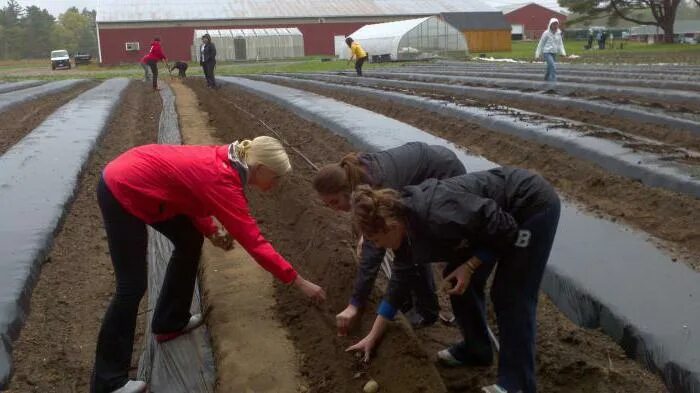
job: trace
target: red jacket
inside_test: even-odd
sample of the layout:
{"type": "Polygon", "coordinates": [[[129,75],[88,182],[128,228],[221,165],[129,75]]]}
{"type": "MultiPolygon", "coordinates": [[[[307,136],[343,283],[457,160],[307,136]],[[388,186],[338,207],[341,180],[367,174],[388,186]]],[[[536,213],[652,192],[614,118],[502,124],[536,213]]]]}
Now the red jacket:
{"type": "Polygon", "coordinates": [[[164,221],[177,215],[189,216],[197,228],[207,237],[218,230],[211,216],[216,217],[226,229],[260,265],[284,283],[289,283],[295,279],[297,274],[293,267],[282,257],[262,235],[255,221],[250,214],[247,201],[239,175],[228,159],[228,146],[145,145],[127,151],[108,164],[103,173],[104,179],[110,191],[125,209],[148,224],[164,221]]]}
{"type": "Polygon", "coordinates": [[[149,53],[142,58],[141,62],[146,63],[151,60],[157,62],[161,60],[168,60],[163,52],[159,41],[152,41],[151,46],[149,53]]]}

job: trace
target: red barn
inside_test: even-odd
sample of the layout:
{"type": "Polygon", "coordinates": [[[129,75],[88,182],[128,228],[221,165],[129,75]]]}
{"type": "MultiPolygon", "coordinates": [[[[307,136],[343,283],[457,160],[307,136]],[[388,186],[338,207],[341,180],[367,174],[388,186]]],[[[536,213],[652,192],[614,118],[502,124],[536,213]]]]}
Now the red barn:
{"type": "Polygon", "coordinates": [[[494,12],[494,9],[477,0],[316,0],[163,0],[101,0],[97,10],[97,29],[100,63],[105,64],[135,63],[145,54],[153,37],[160,37],[164,51],[169,58],[175,60],[190,60],[193,32],[199,29],[238,29],[296,27],[303,33],[305,55],[334,55],[334,36],[349,34],[367,24],[450,13],[467,12],[494,12]]]}
{"type": "Polygon", "coordinates": [[[562,29],[568,17],[562,13],[540,5],[535,3],[515,5],[501,8],[506,18],[511,25],[513,34],[522,34],[524,39],[539,39],[546,28],[549,21],[553,17],[559,19],[562,29]]]}

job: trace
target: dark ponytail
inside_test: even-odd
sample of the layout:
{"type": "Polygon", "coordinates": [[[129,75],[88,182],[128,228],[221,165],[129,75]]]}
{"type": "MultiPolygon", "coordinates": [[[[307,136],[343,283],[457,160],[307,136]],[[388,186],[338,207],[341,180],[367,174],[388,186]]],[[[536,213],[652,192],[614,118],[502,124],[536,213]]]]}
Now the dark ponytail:
{"type": "Polygon", "coordinates": [[[331,164],[325,166],[321,168],[314,178],[313,183],[314,188],[320,195],[328,195],[340,193],[350,193],[358,186],[369,183],[369,177],[359,159],[359,153],[351,153],[343,157],[339,163],[331,164]]]}

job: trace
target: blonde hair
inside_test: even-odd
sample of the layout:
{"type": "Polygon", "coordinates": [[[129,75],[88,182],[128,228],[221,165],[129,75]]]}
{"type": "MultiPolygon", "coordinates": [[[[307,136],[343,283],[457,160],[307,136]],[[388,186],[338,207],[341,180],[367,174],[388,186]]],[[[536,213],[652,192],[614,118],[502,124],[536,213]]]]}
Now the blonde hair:
{"type": "Polygon", "coordinates": [[[367,185],[359,185],[352,195],[351,208],[353,224],[357,230],[367,235],[372,235],[386,231],[388,226],[392,223],[400,221],[405,217],[406,213],[405,208],[401,202],[399,193],[391,189],[383,189],[375,190],[367,185]]]}
{"type": "Polygon", "coordinates": [[[265,136],[260,136],[250,140],[242,140],[236,146],[236,152],[238,156],[242,160],[249,166],[262,165],[270,169],[278,175],[283,175],[291,171],[291,164],[288,156],[281,142],[273,137],[265,136]]]}

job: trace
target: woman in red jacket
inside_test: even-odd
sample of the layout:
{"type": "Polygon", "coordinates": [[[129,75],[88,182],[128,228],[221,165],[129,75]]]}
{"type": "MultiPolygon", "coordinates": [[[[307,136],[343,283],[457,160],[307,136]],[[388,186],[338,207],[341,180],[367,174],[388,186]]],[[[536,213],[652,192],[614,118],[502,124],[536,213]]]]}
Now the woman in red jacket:
{"type": "Polygon", "coordinates": [[[160,43],[160,38],[156,37],[152,41],[149,53],[144,56],[141,60],[141,63],[149,66],[152,73],[153,89],[158,90],[157,78],[158,76],[158,69],[157,65],[159,61],[163,61],[167,64],[167,58],[162,50],[160,43]]]}
{"type": "Polygon", "coordinates": [[[206,235],[214,244],[225,249],[231,249],[233,237],[264,268],[285,284],[293,284],[312,300],[319,302],[325,300],[325,292],[319,286],[302,278],[262,235],[249,211],[244,189],[247,184],[266,192],[273,188],[282,176],[292,169],[282,144],[274,138],[263,136],[222,146],[146,145],[129,150],[107,165],[96,191],[103,218],[116,278],[116,292],[104,317],[98,339],[92,382],[92,393],[110,392],[127,393],[145,391],[145,382],[128,380],[138,305],[147,288],[147,224],[173,241],[174,248],[153,316],[152,329],[158,342],[170,340],[195,328],[203,323],[201,314],[191,316],[190,309],[203,239],[206,235]],[[216,218],[228,233],[218,228],[212,217],[216,218]]]}

